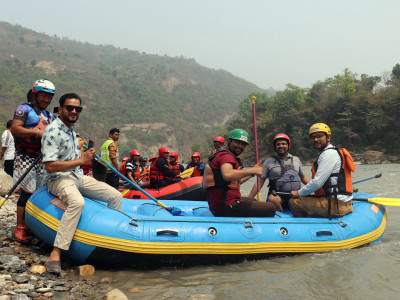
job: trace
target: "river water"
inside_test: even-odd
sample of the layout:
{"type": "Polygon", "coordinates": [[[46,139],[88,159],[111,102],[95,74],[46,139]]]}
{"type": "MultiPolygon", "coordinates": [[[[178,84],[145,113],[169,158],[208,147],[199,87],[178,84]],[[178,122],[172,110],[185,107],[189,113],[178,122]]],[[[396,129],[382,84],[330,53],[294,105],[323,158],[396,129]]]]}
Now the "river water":
{"type": "MultiPolygon", "coordinates": [[[[388,207],[388,222],[383,239],[380,243],[359,248],[326,253],[290,255],[283,255],[256,261],[248,261],[220,266],[211,265],[186,268],[175,268],[151,270],[97,270],[94,276],[99,279],[105,276],[112,278],[113,286],[117,287],[131,299],[300,299],[400,299],[400,207],[388,207]]],[[[360,192],[372,193],[382,197],[400,198],[400,164],[391,164],[387,165],[358,165],[353,177],[353,182],[382,173],[382,178],[374,179],[356,185],[360,192]]],[[[255,180],[244,184],[241,188],[243,196],[248,194],[255,180]]],[[[267,188],[262,189],[262,199],[266,198],[267,188]]],[[[305,167],[306,171],[311,167],[305,167]]]]}

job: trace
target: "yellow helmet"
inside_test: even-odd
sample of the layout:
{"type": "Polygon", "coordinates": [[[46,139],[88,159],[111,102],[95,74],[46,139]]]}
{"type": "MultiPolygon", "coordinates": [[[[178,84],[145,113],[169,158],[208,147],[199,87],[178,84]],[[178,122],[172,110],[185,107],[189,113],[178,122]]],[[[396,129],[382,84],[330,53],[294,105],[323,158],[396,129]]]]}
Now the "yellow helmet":
{"type": "Polygon", "coordinates": [[[312,125],[309,130],[309,135],[311,135],[313,133],[319,132],[323,132],[327,134],[327,135],[331,135],[331,132],[330,127],[323,123],[316,123],[312,125]]]}

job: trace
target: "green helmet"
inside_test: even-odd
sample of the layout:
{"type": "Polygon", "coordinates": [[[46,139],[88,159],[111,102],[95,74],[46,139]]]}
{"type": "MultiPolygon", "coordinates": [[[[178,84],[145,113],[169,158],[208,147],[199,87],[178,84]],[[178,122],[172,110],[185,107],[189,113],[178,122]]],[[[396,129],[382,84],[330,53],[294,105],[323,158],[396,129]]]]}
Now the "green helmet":
{"type": "Polygon", "coordinates": [[[228,138],[242,141],[248,144],[249,142],[249,135],[246,130],[240,129],[235,129],[231,131],[228,138]]]}

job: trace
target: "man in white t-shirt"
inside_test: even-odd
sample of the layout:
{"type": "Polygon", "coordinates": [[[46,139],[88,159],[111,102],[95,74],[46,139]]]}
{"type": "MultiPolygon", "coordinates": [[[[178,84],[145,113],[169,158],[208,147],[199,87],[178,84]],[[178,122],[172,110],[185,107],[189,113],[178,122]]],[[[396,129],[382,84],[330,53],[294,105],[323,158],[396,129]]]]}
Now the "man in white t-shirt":
{"type": "Polygon", "coordinates": [[[7,129],[3,132],[1,142],[2,140],[1,145],[0,160],[4,158],[4,169],[7,174],[11,176],[13,176],[13,168],[14,170],[13,164],[14,166],[15,151],[14,138],[11,132],[10,133],[10,128],[12,124],[12,120],[9,120],[6,125],[7,129]]]}

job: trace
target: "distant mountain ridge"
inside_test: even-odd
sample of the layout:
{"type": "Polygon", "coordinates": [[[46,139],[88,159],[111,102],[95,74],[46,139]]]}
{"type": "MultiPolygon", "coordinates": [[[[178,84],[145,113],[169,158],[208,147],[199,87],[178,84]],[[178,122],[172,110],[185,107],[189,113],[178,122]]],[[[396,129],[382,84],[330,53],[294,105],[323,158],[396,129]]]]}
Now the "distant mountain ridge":
{"type": "Polygon", "coordinates": [[[49,108],[57,107],[59,97],[66,92],[75,92],[82,96],[84,108],[77,129],[82,135],[95,141],[96,149],[100,148],[101,144],[108,136],[109,129],[115,126],[122,129],[120,144],[122,154],[126,155],[129,150],[136,148],[148,156],[155,155],[157,147],[165,145],[183,154],[187,157],[195,146],[199,146],[202,152],[207,150],[211,138],[229,117],[237,113],[239,103],[252,92],[266,92],[257,86],[226,71],[209,69],[198,64],[195,60],[182,57],[172,57],[147,54],[111,46],[95,45],[38,33],[18,25],[0,22],[0,119],[3,124],[10,118],[16,107],[25,101],[26,93],[36,79],[47,78],[56,85],[56,96],[49,108]]]}

